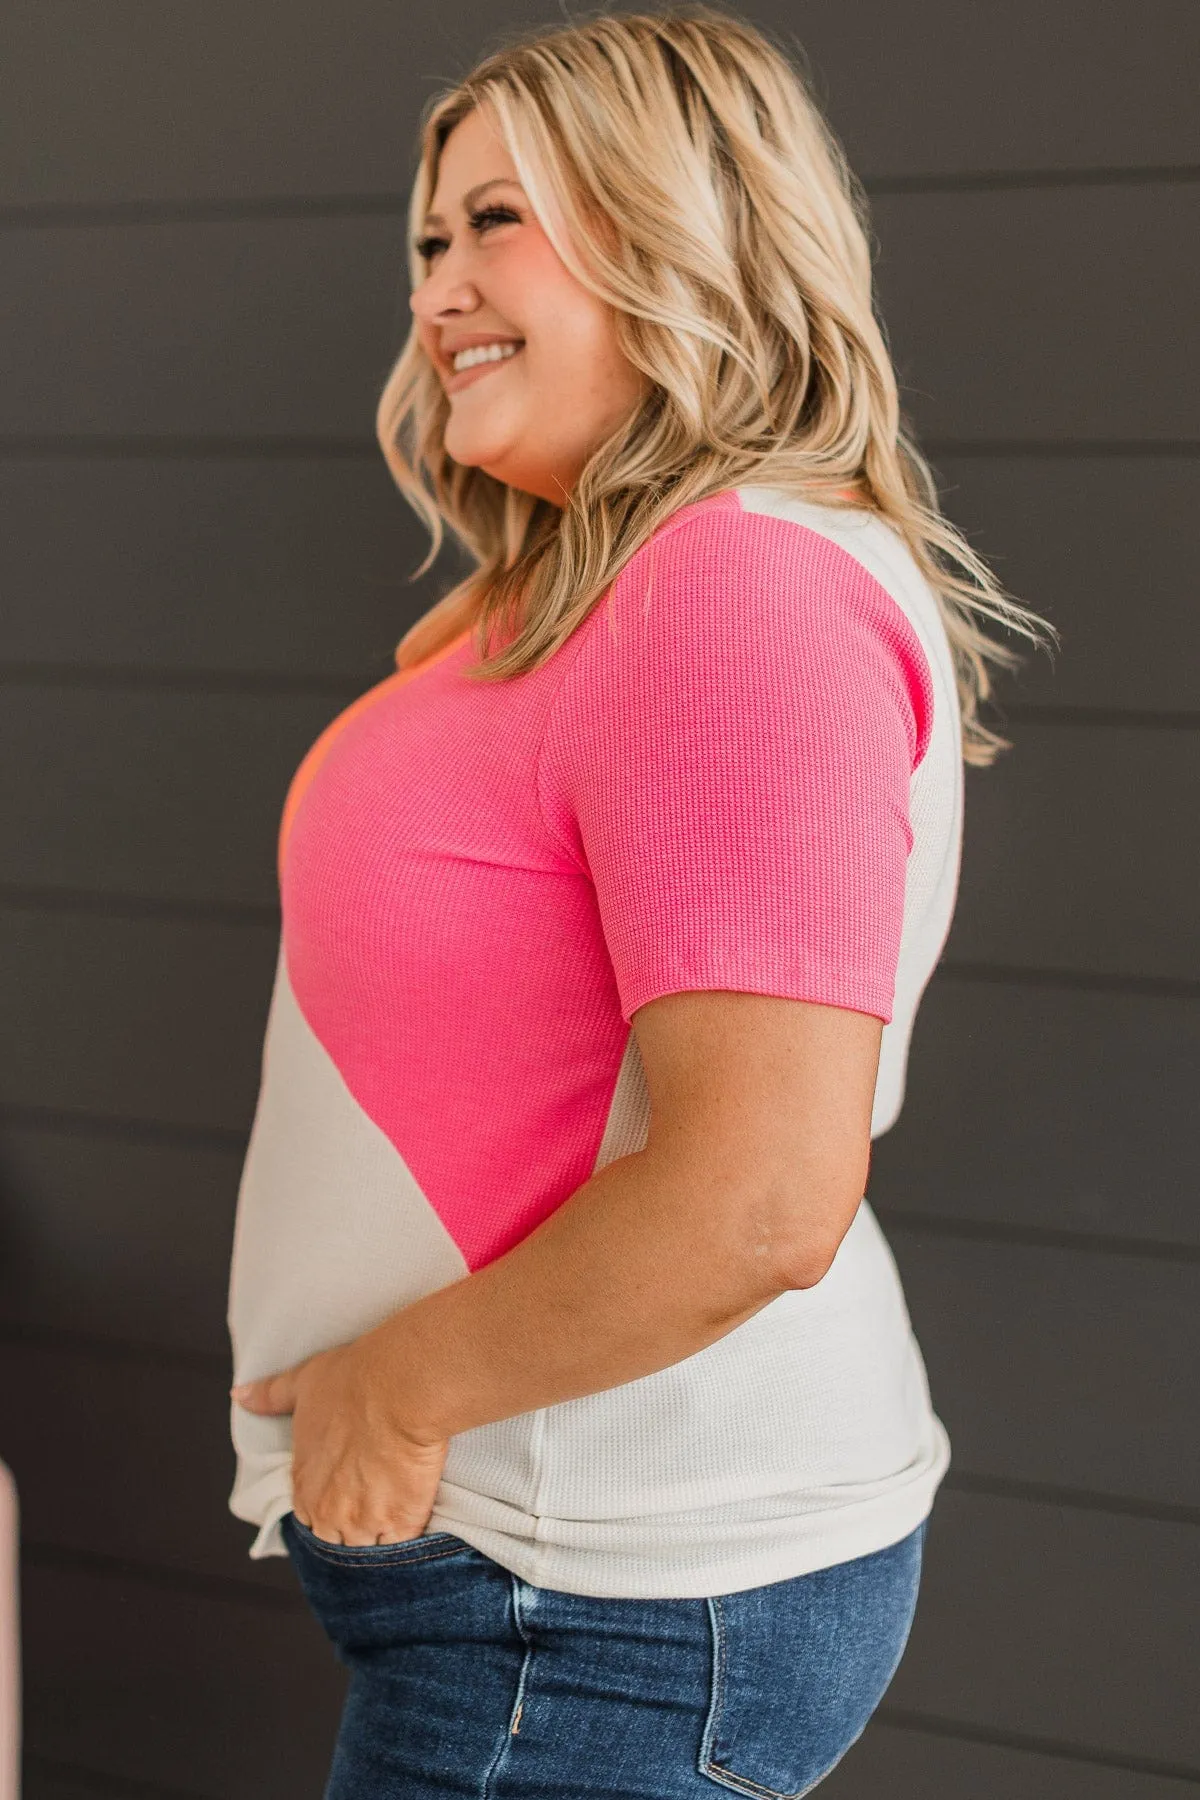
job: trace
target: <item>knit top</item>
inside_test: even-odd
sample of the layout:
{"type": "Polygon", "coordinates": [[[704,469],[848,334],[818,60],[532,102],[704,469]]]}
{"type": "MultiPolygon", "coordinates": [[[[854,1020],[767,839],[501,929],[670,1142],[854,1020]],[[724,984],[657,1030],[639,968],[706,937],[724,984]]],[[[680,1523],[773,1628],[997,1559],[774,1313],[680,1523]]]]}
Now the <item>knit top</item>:
{"type": "MultiPolygon", "coordinates": [[[[912,1018],[948,932],[958,880],[963,796],[959,711],[951,655],[935,597],[901,536],[875,513],[800,500],[774,487],[739,485],[676,511],[638,551],[568,640],[537,668],[504,682],[472,682],[473,632],[368,690],[322,733],[294,774],[278,839],[282,925],[257,1105],[240,1184],[228,1313],[237,1382],[269,1375],[362,1334],[402,1307],[504,1255],[604,1165],[646,1146],[650,1106],[632,1018],[657,995],[702,988],[776,995],[862,1011],[885,1021],[870,1134],[885,1132],[900,1112],[912,1018]]],[[[865,1195],[826,1275],[811,1288],[788,1290],[717,1342],[649,1376],[453,1435],[427,1529],[451,1531],[530,1583],[596,1596],[681,1597],[725,1593],[808,1572],[897,1542],[925,1518],[950,1458],[890,1250],[865,1195]]],[[[286,1554],[278,1522],[291,1506],[291,1417],[260,1417],[233,1406],[234,1514],[258,1527],[249,1555],[286,1554]]]]}

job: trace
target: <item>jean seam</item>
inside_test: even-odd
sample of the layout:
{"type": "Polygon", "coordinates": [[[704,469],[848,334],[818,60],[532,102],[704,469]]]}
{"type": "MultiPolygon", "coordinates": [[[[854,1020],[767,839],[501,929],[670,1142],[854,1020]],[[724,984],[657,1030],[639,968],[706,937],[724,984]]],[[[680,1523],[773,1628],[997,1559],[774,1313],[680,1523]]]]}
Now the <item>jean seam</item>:
{"type": "MultiPolygon", "coordinates": [[[[726,1633],[720,1595],[708,1598],[708,1606],[714,1634],[713,1691],[700,1752],[699,1767],[703,1775],[750,1796],[752,1800],[802,1800],[827,1777],[864,1733],[868,1719],[858,1733],[818,1775],[800,1789],[786,1792],[770,1788],[717,1762],[712,1752],[725,1700],[726,1660],[726,1633]]],[[[915,1537],[918,1555],[917,1567],[919,1582],[923,1548],[928,1526],[928,1516],[904,1539],[884,1549],[895,1549],[915,1537]]],[[[905,1637],[887,1679],[884,1690],[889,1686],[902,1660],[910,1632],[906,1630],[905,1637]]]]}
{"type": "Polygon", "coordinates": [[[516,1735],[523,1706],[525,1689],[533,1652],[533,1644],[525,1628],[520,1609],[520,1579],[509,1570],[514,1626],[524,1645],[524,1653],[518,1677],[508,1728],[484,1779],[480,1800],[487,1800],[492,1791],[493,1780],[504,1758],[511,1750],[511,1738],[516,1735]]]}
{"type": "Polygon", "coordinates": [[[708,1774],[714,1771],[720,1776],[725,1777],[728,1785],[735,1786],[741,1791],[764,1800],[801,1800],[823,1781],[841,1759],[840,1755],[807,1785],[797,1790],[786,1791],[771,1789],[710,1759],[705,1765],[704,1772],[708,1774]]]}
{"type": "Polygon", "coordinates": [[[724,1705],[725,1693],[726,1647],[727,1639],[720,1596],[710,1596],[707,1603],[713,1630],[714,1648],[712,1668],[712,1694],[705,1731],[701,1746],[699,1768],[703,1776],[751,1796],[753,1800],[803,1800],[833,1768],[833,1763],[806,1786],[798,1790],[787,1792],[772,1789],[717,1762],[712,1752],[724,1705]]]}

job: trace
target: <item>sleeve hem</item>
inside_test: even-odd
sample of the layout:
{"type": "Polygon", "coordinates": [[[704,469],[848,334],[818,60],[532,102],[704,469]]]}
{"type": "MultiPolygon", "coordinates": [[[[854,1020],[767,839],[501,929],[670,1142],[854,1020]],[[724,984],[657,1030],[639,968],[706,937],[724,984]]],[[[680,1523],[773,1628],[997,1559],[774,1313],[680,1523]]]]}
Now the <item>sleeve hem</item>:
{"type": "Polygon", "coordinates": [[[886,987],[870,973],[849,971],[842,967],[824,974],[810,972],[774,977],[759,970],[752,971],[726,965],[701,970],[694,968],[674,976],[665,973],[622,986],[620,993],[621,1014],[626,1023],[631,1025],[634,1012],[652,1000],[675,992],[728,991],[799,1000],[869,1014],[889,1024],[893,1016],[895,987],[886,987]]]}

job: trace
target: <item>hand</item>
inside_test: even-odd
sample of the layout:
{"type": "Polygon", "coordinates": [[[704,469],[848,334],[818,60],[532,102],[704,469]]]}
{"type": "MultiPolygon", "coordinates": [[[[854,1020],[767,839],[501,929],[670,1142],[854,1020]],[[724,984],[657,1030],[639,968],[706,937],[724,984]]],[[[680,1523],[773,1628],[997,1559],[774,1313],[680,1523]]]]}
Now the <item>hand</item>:
{"type": "Polygon", "coordinates": [[[450,1440],[423,1438],[402,1426],[394,1416],[394,1397],[381,1359],[357,1340],[314,1356],[288,1370],[232,1389],[233,1400],[250,1412],[263,1415],[293,1414],[293,1510],[297,1519],[327,1541],[359,1546],[398,1542],[422,1535],[427,1528],[450,1440]]]}

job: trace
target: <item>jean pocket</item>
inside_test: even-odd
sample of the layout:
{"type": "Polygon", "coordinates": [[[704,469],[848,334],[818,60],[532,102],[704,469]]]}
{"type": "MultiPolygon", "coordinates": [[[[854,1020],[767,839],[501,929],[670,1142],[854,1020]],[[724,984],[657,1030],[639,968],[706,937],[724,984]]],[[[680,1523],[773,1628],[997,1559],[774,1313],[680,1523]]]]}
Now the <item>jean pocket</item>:
{"type": "Polygon", "coordinates": [[[309,1553],[328,1563],[349,1567],[378,1567],[467,1551],[472,1548],[463,1539],[447,1531],[426,1532],[417,1537],[384,1544],[350,1545],[322,1539],[290,1511],[281,1521],[281,1531],[290,1554],[294,1544],[304,1553],[309,1553]]]}
{"type": "Polygon", "coordinates": [[[710,1700],[698,1760],[699,1772],[717,1785],[757,1800],[800,1800],[819,1784],[859,1738],[891,1682],[903,1654],[915,1610],[925,1524],[899,1543],[842,1564],[757,1588],[708,1598],[712,1648],[710,1700]]]}

